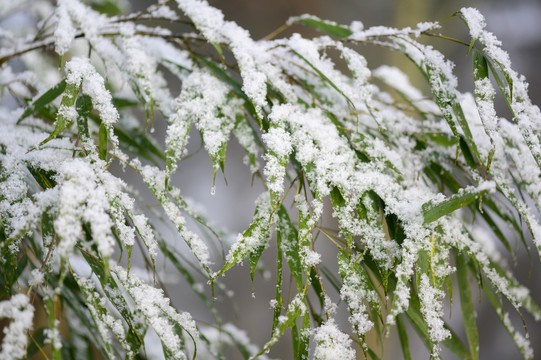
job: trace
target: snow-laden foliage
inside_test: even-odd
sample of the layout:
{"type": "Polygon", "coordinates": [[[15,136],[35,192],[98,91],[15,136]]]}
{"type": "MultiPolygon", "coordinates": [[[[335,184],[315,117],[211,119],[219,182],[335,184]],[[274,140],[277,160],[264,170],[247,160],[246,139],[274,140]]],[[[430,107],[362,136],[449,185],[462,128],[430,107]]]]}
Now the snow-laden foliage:
{"type": "Polygon", "coordinates": [[[125,15],[125,2],[108,0],[0,1],[0,317],[6,318],[0,358],[19,358],[39,352],[51,358],[81,358],[97,352],[106,358],[140,358],[160,350],[167,359],[221,358],[234,346],[246,359],[261,357],[287,334],[292,334],[292,359],[378,358],[382,350],[367,338],[375,332],[380,342],[396,325],[405,358],[411,358],[405,324],[411,323],[435,360],[444,346],[460,358],[477,359],[480,353],[471,283],[474,278],[525,359],[534,357],[527,331],[515,328],[504,305],[540,320],[541,310],[503,262],[502,248],[514,255],[514,236],[541,255],[541,110],[530,101],[526,79],[512,69],[509,57],[493,34],[485,30],[485,18],[475,9],[462,9],[449,18],[461,19],[469,30],[468,39],[452,39],[440,34],[443,23],[423,23],[403,29],[376,27],[365,29],[359,21],[346,26],[307,15],[292,18],[269,37],[259,41],[204,0],[162,0],[143,11],[125,15]],[[245,152],[244,162],[266,189],[256,200],[254,217],[246,230],[233,238],[215,227],[174,185],[176,173],[189,153],[187,145],[197,132],[209,156],[214,179],[224,168],[228,144],[235,140],[245,152]],[[270,269],[276,272],[276,292],[270,306],[269,341],[257,345],[215,305],[215,297],[231,296],[220,277],[247,260],[252,282],[262,254],[271,245],[279,251],[270,269]],[[214,323],[195,321],[189,305],[172,302],[159,272],[164,263],[170,264],[207,308],[214,323]],[[422,40],[426,35],[451,40],[472,58],[474,88],[461,93],[451,60],[422,40]],[[362,54],[367,44],[401,52],[425,78],[429,94],[415,88],[402,70],[382,64],[368,64],[362,54]],[[457,285],[467,344],[448,325],[444,299],[451,298],[457,285]],[[148,207],[131,185],[144,183],[159,205],[148,207]],[[188,247],[179,251],[160,220],[171,226],[188,247]],[[512,116],[503,119],[494,101],[499,91],[512,116]],[[313,38],[285,31],[291,27],[300,32],[305,25],[322,33],[313,38]],[[131,258],[134,245],[147,270],[143,273],[131,258]],[[337,307],[349,312],[348,323],[338,322],[337,307]],[[48,324],[35,324],[34,311],[44,314],[48,324]],[[322,253],[321,242],[330,243],[335,251],[322,253]],[[191,229],[191,218],[205,230],[191,229]],[[151,339],[157,336],[162,346],[157,348],[151,339]],[[291,273],[290,287],[283,273],[291,273]]]}

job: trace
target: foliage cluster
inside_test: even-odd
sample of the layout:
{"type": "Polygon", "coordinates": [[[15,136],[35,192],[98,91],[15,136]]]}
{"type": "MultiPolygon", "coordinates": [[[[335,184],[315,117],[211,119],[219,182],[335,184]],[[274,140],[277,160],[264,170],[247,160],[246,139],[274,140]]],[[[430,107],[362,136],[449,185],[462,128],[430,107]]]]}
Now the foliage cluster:
{"type": "Polygon", "coordinates": [[[541,254],[541,143],[541,112],[529,99],[526,80],[512,69],[509,59],[477,10],[465,7],[442,22],[421,23],[411,28],[364,27],[359,21],[344,26],[309,15],[294,17],[267,38],[253,41],[249,33],[202,0],[163,0],[141,12],[124,15],[120,0],[0,1],[0,285],[0,316],[7,318],[0,359],[16,359],[42,352],[43,357],[74,359],[100,354],[106,358],[145,358],[154,345],[149,334],[159,337],[165,359],[224,358],[226,347],[236,347],[245,358],[264,358],[273,345],[290,332],[295,359],[354,359],[358,355],[377,360],[383,353],[365,338],[373,331],[381,341],[394,325],[397,329],[405,359],[411,359],[406,328],[409,322],[436,360],[443,345],[459,358],[478,359],[480,352],[471,283],[474,279],[526,360],[534,357],[526,329],[515,329],[505,309],[506,304],[541,319],[541,310],[502,262],[501,248],[512,254],[514,237],[541,254]],[[189,155],[187,145],[193,135],[200,134],[215,176],[224,170],[227,146],[232,140],[241,145],[254,181],[261,181],[266,189],[257,199],[251,225],[230,244],[222,242],[229,236],[198,211],[174,184],[175,173],[189,155]],[[255,345],[217,310],[213,297],[227,293],[220,277],[245,260],[253,282],[260,258],[271,242],[275,242],[276,294],[271,303],[273,316],[268,343],[255,345]],[[188,311],[171,306],[155,267],[169,262],[208,308],[214,324],[196,323],[188,311]],[[459,43],[472,56],[474,94],[459,92],[452,62],[421,40],[430,35],[459,43]],[[367,44],[403,53],[426,79],[429,95],[413,87],[402,70],[384,65],[369,67],[361,53],[367,44]],[[444,298],[453,299],[453,286],[457,287],[467,342],[462,341],[444,320],[444,298]],[[453,40],[439,33],[443,22],[460,18],[469,29],[470,41],[453,40]],[[128,181],[135,176],[142,180],[160,207],[146,207],[128,181]],[[158,224],[161,220],[176,230],[191,252],[180,251],[175,239],[165,239],[158,224]],[[279,38],[284,29],[314,27],[321,35],[309,39],[297,33],[279,38]],[[322,241],[335,245],[334,264],[325,263],[317,248],[322,241]],[[134,245],[142,250],[148,277],[130,262],[134,245]],[[502,95],[511,116],[506,120],[494,110],[496,91],[502,95]],[[48,318],[47,326],[36,328],[33,316],[41,305],[48,318]],[[154,118],[168,124],[164,141],[153,133],[154,118]],[[335,321],[337,304],[348,309],[349,326],[335,321]],[[325,212],[336,218],[338,229],[321,226],[325,212]],[[126,167],[120,175],[109,170],[114,162],[126,167]],[[201,229],[191,229],[192,218],[201,229]]]}

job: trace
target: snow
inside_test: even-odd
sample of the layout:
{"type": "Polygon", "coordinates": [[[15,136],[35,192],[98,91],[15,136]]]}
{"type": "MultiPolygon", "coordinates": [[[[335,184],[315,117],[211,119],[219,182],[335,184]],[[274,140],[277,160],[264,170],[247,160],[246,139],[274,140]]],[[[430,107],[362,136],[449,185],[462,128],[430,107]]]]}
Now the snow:
{"type": "Polygon", "coordinates": [[[475,8],[462,8],[461,13],[464,17],[468,25],[470,31],[470,35],[471,35],[473,39],[479,39],[486,26],[486,22],[483,15],[475,8]]]}
{"type": "MultiPolygon", "coordinates": [[[[443,295],[443,292],[433,287],[429,282],[428,276],[425,274],[421,274],[420,280],[419,295],[421,306],[421,312],[427,325],[430,340],[434,343],[439,343],[451,336],[451,332],[444,327],[444,322],[442,318],[443,314],[443,307],[440,299],[443,295]]],[[[437,346],[432,351],[433,356],[439,352],[437,346]]]]}
{"type": "MultiPolygon", "coordinates": [[[[324,35],[310,39],[297,34],[277,40],[253,40],[248,31],[225,19],[223,13],[201,0],[176,0],[177,9],[170,8],[174,2],[163,2],[138,15],[146,20],[155,17],[178,21],[180,12],[192,22],[196,32],[177,37],[173,30],[133,23],[126,17],[105,17],[77,0],[60,0],[37,45],[48,45],[67,60],[63,73],[44,61],[44,74],[32,71],[16,72],[6,63],[0,69],[0,85],[7,90],[0,106],[0,218],[10,253],[16,255],[25,236],[41,240],[43,249],[52,243],[51,233],[39,238],[44,212],[52,219],[57,239],[48,264],[75,258],[76,245],[107,259],[115,254],[118,238],[122,247],[131,248],[139,235],[153,263],[161,260],[156,233],[128,184],[108,168],[117,159],[137,171],[160,205],[158,216],[167,216],[209,279],[223,273],[269,243],[287,178],[296,176],[305,189],[296,194],[291,213],[298,211],[298,253],[304,275],[325,260],[314,245],[313,233],[326,211],[332,213],[351,259],[362,257],[365,250],[380,270],[394,272],[398,280],[386,321],[389,325],[410,306],[411,280],[418,273],[421,311],[432,344],[433,358],[439,357],[439,344],[451,335],[442,323],[444,291],[437,286],[455,270],[448,262],[452,248],[474,258],[489,283],[517,308],[532,309],[531,294],[509,274],[499,272],[493,264],[502,258],[492,242],[493,231],[464,216],[466,211],[455,211],[425,225],[423,215],[427,207],[467,193],[491,197],[504,216],[521,217],[533,236],[533,242],[541,255],[541,182],[541,112],[528,97],[528,83],[512,69],[510,59],[497,38],[485,30],[486,22],[477,10],[465,7],[460,12],[480,50],[507,80],[503,92],[511,107],[513,122],[499,117],[494,104],[497,91],[489,79],[474,73],[474,94],[460,93],[453,63],[436,50],[415,40],[423,33],[439,28],[438,23],[420,23],[412,28],[365,27],[357,21],[348,26],[353,33],[343,42],[324,35]],[[267,190],[257,198],[252,224],[230,244],[223,269],[213,273],[210,244],[189,228],[186,216],[208,223],[195,208],[186,203],[171,179],[185,155],[193,128],[199,131],[215,172],[220,168],[232,132],[246,153],[245,162],[256,176],[263,159],[267,190]],[[158,114],[167,121],[165,168],[122,154],[116,129],[138,127],[137,112],[114,108],[113,98],[119,96],[142,102],[149,121],[155,103],[158,114]],[[426,76],[433,95],[426,96],[397,68],[384,65],[373,70],[355,46],[367,42],[404,52],[426,76]],[[58,108],[56,118],[66,121],[66,129],[54,139],[38,147],[55,126],[38,115],[27,117],[17,125],[26,97],[36,100],[65,74],[68,89],[47,110],[58,108]],[[90,95],[95,112],[108,131],[109,164],[98,157],[95,141],[97,126],[90,121],[90,138],[77,138],[75,96],[90,95]],[[215,72],[193,57],[192,45],[206,42],[224,50],[223,62],[215,72]],[[432,170],[437,164],[446,172],[463,170],[456,195],[439,183],[445,176],[432,170]],[[454,142],[460,136],[477,146],[471,150],[480,165],[471,170],[454,142]],[[420,252],[431,252],[431,274],[421,274],[418,263],[420,252]],[[373,82],[375,77],[399,94],[382,92],[373,82]],[[393,218],[403,234],[399,242],[388,225],[393,218]],[[221,70],[232,75],[238,86],[221,78],[221,70]],[[333,51],[345,61],[347,69],[338,67],[333,51]],[[178,79],[181,89],[177,97],[170,94],[178,79]],[[323,205],[329,195],[334,204],[329,210],[323,205]],[[90,57],[79,46],[88,42],[90,57]],[[471,141],[464,120],[472,132],[471,141]]],[[[190,314],[176,311],[162,292],[120,266],[110,266],[125,292],[103,289],[106,295],[129,296],[135,301],[129,302],[153,329],[173,359],[186,359],[175,324],[197,338],[199,332],[190,314]]],[[[361,338],[375,327],[368,306],[378,306],[379,298],[369,287],[361,266],[352,261],[338,263],[343,282],[338,294],[348,308],[352,332],[361,338]]],[[[111,358],[114,345],[129,349],[124,326],[92,278],[75,277],[87,298],[88,307],[111,358]],[[119,342],[111,342],[111,332],[119,342]]],[[[13,319],[3,342],[0,357],[21,357],[34,311],[26,296],[18,294],[0,303],[0,315],[13,319]]],[[[314,359],[355,358],[351,340],[331,318],[312,331],[314,359]]],[[[16,29],[0,29],[4,47],[0,56],[28,50],[33,44],[31,36],[19,41],[16,29]]],[[[255,354],[257,350],[243,331],[228,323],[221,332],[208,330],[222,345],[224,332],[255,354]]],[[[304,294],[297,294],[279,321],[281,325],[307,310],[304,294]]],[[[30,287],[42,285],[47,271],[58,271],[53,265],[42,271],[35,269],[23,277],[30,287]]],[[[533,356],[528,338],[512,330],[513,336],[523,353],[533,356]]],[[[40,51],[22,58],[22,66],[40,65],[40,51]]],[[[325,312],[332,317],[337,306],[325,296],[325,312]]],[[[51,342],[61,341],[57,327],[45,333],[51,342]]],[[[301,19],[320,19],[306,15],[288,20],[288,25],[301,19]]],[[[195,283],[194,291],[203,294],[203,284],[195,283]]],[[[282,335],[275,330],[268,347],[282,335]]],[[[513,328],[502,313],[505,327],[513,328]]],[[[270,304],[273,309],[280,303],[273,299],[270,304]]]]}
{"type": "Polygon", "coordinates": [[[170,300],[164,296],[163,290],[152,287],[146,284],[133,274],[128,275],[126,271],[120,266],[114,265],[110,268],[117,276],[118,280],[122,284],[133,299],[137,307],[143,314],[162,342],[163,346],[169,351],[173,359],[187,359],[181,347],[181,343],[172,322],[176,323],[194,338],[198,337],[198,331],[194,321],[189,314],[185,312],[179,313],[170,305],[170,300]]]}
{"type": "Polygon", "coordinates": [[[313,356],[314,360],[329,360],[334,359],[353,360],[357,358],[355,352],[351,347],[352,341],[347,334],[340,331],[335,322],[332,318],[328,320],[315,330],[314,339],[316,345],[313,356]]]}
{"type": "Polygon", "coordinates": [[[60,56],[64,55],[70,48],[71,44],[75,37],[77,31],[70,17],[69,10],[69,4],[70,0],[60,0],[58,3],[57,12],[56,10],[57,23],[54,35],[55,39],[55,50],[60,56]]]}
{"type": "Polygon", "coordinates": [[[43,272],[38,269],[34,269],[31,273],[31,278],[29,281],[29,286],[35,286],[40,285],[43,283],[45,275],[43,272]]]}
{"type": "Polygon", "coordinates": [[[34,307],[30,303],[29,298],[23,294],[15,294],[8,300],[0,301],[0,318],[7,318],[11,319],[10,324],[3,329],[3,337],[1,345],[0,358],[7,360],[14,360],[23,358],[26,354],[26,349],[28,341],[27,332],[32,330],[33,324],[34,307]]]}

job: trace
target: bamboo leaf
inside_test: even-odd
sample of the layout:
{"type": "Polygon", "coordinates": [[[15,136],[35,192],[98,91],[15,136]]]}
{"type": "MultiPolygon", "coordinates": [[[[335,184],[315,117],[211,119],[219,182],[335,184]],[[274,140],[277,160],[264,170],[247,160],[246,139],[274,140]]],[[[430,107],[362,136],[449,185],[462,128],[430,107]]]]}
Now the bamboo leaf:
{"type": "Polygon", "coordinates": [[[17,125],[18,124],[27,117],[35,113],[54,100],[61,94],[63,93],[66,87],[66,81],[67,80],[63,79],[32,102],[21,115],[17,121],[17,125]]]}
{"type": "Polygon", "coordinates": [[[77,98],[77,93],[79,92],[80,84],[74,84],[70,83],[66,85],[63,98],[62,98],[60,106],[56,116],[55,128],[49,136],[39,144],[41,146],[55,138],[68,126],[71,119],[69,119],[65,113],[70,111],[69,109],[74,105],[77,98]]]}
{"type": "Polygon", "coordinates": [[[258,260],[261,255],[262,249],[267,242],[271,225],[268,211],[270,208],[270,200],[265,193],[258,201],[259,203],[257,207],[251,224],[237,240],[228,254],[226,258],[226,262],[220,270],[213,275],[213,280],[230,269],[236,264],[243,260],[248,255],[254,254],[250,261],[251,276],[253,277],[253,273],[258,260]]]}
{"type": "Polygon", "coordinates": [[[273,315],[272,328],[271,333],[273,333],[278,325],[278,319],[281,313],[282,308],[283,304],[282,291],[283,269],[283,262],[282,239],[282,233],[278,230],[276,234],[277,248],[277,255],[276,266],[277,270],[276,277],[276,286],[274,303],[272,307],[273,309],[273,315]]]}
{"type": "Polygon", "coordinates": [[[304,18],[300,18],[298,21],[303,24],[317,29],[322,31],[330,35],[340,38],[344,38],[348,37],[354,33],[348,28],[326,21],[319,20],[312,17],[306,17],[304,18]]]}
{"type": "Polygon", "coordinates": [[[33,177],[36,181],[42,188],[43,189],[50,189],[56,186],[56,182],[54,178],[56,174],[54,171],[46,171],[42,169],[31,167],[33,166],[28,166],[27,168],[32,175],[33,177]]]}
{"type": "Polygon", "coordinates": [[[422,205],[422,210],[424,223],[430,223],[460,208],[470,204],[484,194],[488,190],[483,190],[475,189],[471,190],[464,189],[464,190],[434,205],[431,201],[427,202],[422,205]]]}
{"type": "Polygon", "coordinates": [[[355,105],[354,104],[348,96],[330,79],[318,68],[315,66],[307,59],[301,54],[298,52],[292,49],[291,51],[294,53],[307,64],[317,73],[320,78],[326,82],[341,95],[343,96],[350,106],[354,109],[355,109],[355,105]]]}
{"type": "Polygon", "coordinates": [[[108,148],[108,130],[106,126],[102,123],[99,128],[99,144],[98,151],[99,157],[100,159],[105,161],[107,160],[108,148]]]}
{"type": "MultiPolygon", "coordinates": [[[[44,298],[45,307],[47,311],[48,317],[49,330],[47,330],[58,337],[60,337],[59,331],[57,327],[56,314],[56,309],[55,304],[50,297],[44,298]]],[[[62,360],[61,347],[59,347],[60,341],[56,341],[51,341],[52,360],[62,360]]]]}
{"type": "Polygon", "coordinates": [[[488,66],[487,61],[483,53],[476,48],[473,48],[472,56],[473,58],[473,74],[474,80],[479,80],[483,79],[488,78],[489,75],[488,70],[488,66]]]}
{"type": "Polygon", "coordinates": [[[279,340],[282,335],[287,329],[295,326],[296,322],[299,317],[305,310],[304,297],[299,293],[291,302],[288,307],[287,311],[277,327],[272,334],[271,339],[267,342],[262,350],[258,353],[250,358],[252,360],[256,358],[266,352],[279,340]]]}
{"type": "Polygon", "coordinates": [[[279,219],[277,223],[277,233],[279,233],[282,239],[281,244],[282,250],[285,256],[289,268],[297,286],[298,291],[301,291],[304,286],[303,283],[302,266],[300,258],[300,251],[298,241],[298,233],[291,220],[284,206],[281,206],[277,212],[279,219]]]}
{"type": "Polygon", "coordinates": [[[136,319],[136,314],[132,312],[117,283],[113,277],[106,273],[104,265],[95,258],[83,252],[82,254],[84,258],[98,279],[105,294],[111,303],[121,315],[128,325],[127,343],[134,354],[137,354],[140,348],[143,344],[143,339],[147,329],[146,324],[141,322],[136,319]]]}
{"type": "Polygon", "coordinates": [[[504,310],[500,300],[497,297],[490,288],[486,282],[484,282],[482,288],[485,294],[491,305],[494,309],[499,319],[515,344],[523,357],[525,359],[531,360],[534,357],[531,357],[531,349],[529,340],[521,334],[519,334],[510,321],[508,313],[504,310]]]}
{"type": "Polygon", "coordinates": [[[399,337],[402,351],[404,358],[404,360],[412,360],[412,359],[409,347],[408,337],[405,325],[401,315],[400,315],[396,317],[396,325],[398,332],[399,337]]]}
{"type": "Polygon", "coordinates": [[[81,278],[75,274],[75,278],[79,286],[80,291],[84,298],[87,306],[98,330],[98,334],[102,340],[105,350],[105,355],[110,359],[114,359],[116,358],[113,352],[111,340],[106,328],[115,325],[105,321],[108,317],[112,318],[105,306],[100,295],[96,290],[91,280],[81,278]]]}
{"type": "Polygon", "coordinates": [[[468,276],[467,258],[463,255],[456,253],[455,258],[457,262],[456,265],[460,300],[462,315],[470,350],[471,358],[474,359],[479,359],[479,345],[477,328],[474,313],[475,313],[473,304],[468,276]]]}

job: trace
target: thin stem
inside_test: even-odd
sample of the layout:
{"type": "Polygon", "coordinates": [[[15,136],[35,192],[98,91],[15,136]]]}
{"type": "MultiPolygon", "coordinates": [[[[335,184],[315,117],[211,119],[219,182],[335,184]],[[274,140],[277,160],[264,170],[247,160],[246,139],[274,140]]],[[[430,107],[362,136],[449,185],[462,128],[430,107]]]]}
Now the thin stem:
{"type": "Polygon", "coordinates": [[[81,247],[77,245],[74,246],[79,249],[81,251],[88,255],[97,261],[101,264],[104,265],[104,263],[98,258],[94,255],[90,253],[81,247]]]}
{"type": "Polygon", "coordinates": [[[423,35],[439,38],[447,40],[464,45],[469,47],[470,45],[470,44],[460,40],[450,37],[440,34],[433,33],[428,31],[422,32],[423,35]]]}
{"type": "Polygon", "coordinates": [[[286,24],[281,25],[281,26],[263,38],[265,40],[270,40],[277,36],[277,35],[281,33],[290,27],[291,25],[286,23],[286,24]]]}

